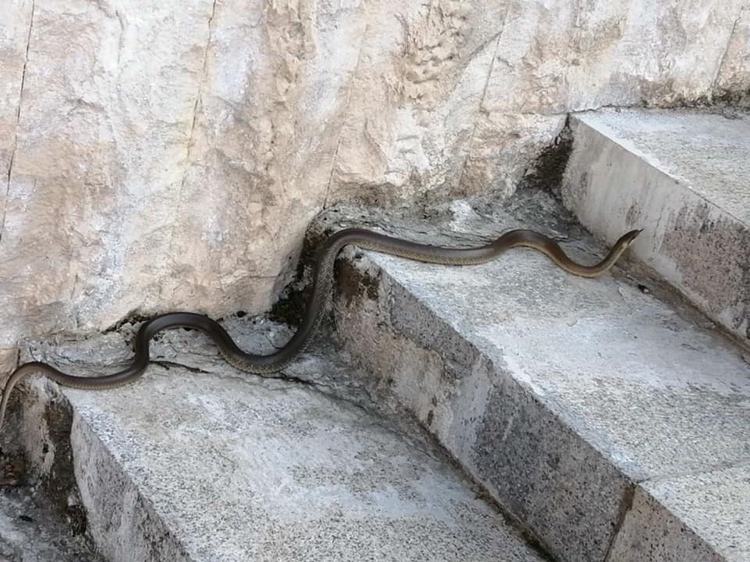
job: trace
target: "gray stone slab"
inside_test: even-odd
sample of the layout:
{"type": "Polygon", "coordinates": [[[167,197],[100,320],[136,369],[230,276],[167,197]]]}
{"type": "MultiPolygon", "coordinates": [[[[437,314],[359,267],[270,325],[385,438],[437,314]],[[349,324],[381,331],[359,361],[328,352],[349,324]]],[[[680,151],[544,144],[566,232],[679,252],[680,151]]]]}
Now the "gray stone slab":
{"type": "Polygon", "coordinates": [[[644,228],[633,248],[635,254],[683,293],[710,317],[747,342],[750,332],[750,113],[709,113],[696,111],[632,110],[613,110],[578,114],[571,117],[574,140],[573,149],[564,176],[562,195],[565,203],[591,231],[612,243],[625,229],[644,228]]]}
{"type": "Polygon", "coordinates": [[[102,560],[81,533],[76,534],[61,517],[38,505],[34,500],[29,490],[25,488],[0,488],[0,560],[4,562],[98,562],[102,560]]]}
{"type": "MultiPolygon", "coordinates": [[[[154,345],[157,361],[137,383],[115,390],[96,392],[64,389],[73,411],[71,435],[75,474],[92,537],[109,560],[455,560],[539,560],[543,559],[457,469],[428,440],[400,431],[398,425],[370,412],[345,388],[338,393],[326,370],[339,369],[318,358],[305,356],[290,370],[312,384],[260,378],[235,371],[224,364],[200,335],[178,331],[167,335],[154,345]]],[[[81,372],[99,370],[129,356],[126,343],[118,333],[84,342],[69,341],[34,346],[32,355],[81,372]]],[[[270,346],[285,331],[276,329],[264,346],[270,346]]],[[[247,322],[239,342],[248,349],[247,322]]],[[[47,386],[41,380],[28,386],[47,386]]]]}
{"type": "MultiPolygon", "coordinates": [[[[750,451],[750,366],[742,351],[716,330],[698,325],[702,316],[661,290],[660,285],[648,277],[631,278],[622,269],[597,280],[569,276],[536,252],[518,249],[487,265],[457,268],[434,266],[368,252],[351,252],[341,270],[336,308],[337,327],[348,351],[378,377],[376,385],[406,406],[495,498],[532,529],[553,554],[565,560],[604,560],[631,499],[633,483],[697,472],[749,461],[750,451]]],[[[473,208],[457,208],[443,223],[402,229],[405,237],[438,240],[453,231],[453,245],[467,245],[466,232],[488,237],[521,223],[564,239],[561,212],[543,196],[523,202],[510,212],[499,211],[485,221],[473,208]]],[[[594,262],[603,250],[573,226],[566,249],[580,261],[594,262]]]]}
{"type": "Polygon", "coordinates": [[[646,559],[680,562],[702,562],[710,560],[722,560],[742,562],[750,560],[750,464],[677,478],[645,482],[636,492],[632,508],[627,514],[609,557],[611,561],[638,561],[646,559]]]}

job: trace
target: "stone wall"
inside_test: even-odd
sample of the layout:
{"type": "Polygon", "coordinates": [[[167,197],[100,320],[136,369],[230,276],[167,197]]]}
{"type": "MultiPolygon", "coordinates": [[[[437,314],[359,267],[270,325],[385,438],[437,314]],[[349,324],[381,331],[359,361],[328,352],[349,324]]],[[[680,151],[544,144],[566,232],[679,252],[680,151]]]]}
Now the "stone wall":
{"type": "Polygon", "coordinates": [[[510,0],[404,2],[392,0],[3,0],[0,10],[0,238],[0,346],[12,346],[18,337],[58,330],[103,329],[125,316],[183,308],[218,315],[240,309],[255,313],[268,308],[293,271],[305,227],[316,213],[333,201],[355,197],[381,205],[495,190],[509,194],[563,127],[568,112],[604,106],[670,105],[745,97],[750,89],[750,10],[746,0],[628,1],[510,0]]]}

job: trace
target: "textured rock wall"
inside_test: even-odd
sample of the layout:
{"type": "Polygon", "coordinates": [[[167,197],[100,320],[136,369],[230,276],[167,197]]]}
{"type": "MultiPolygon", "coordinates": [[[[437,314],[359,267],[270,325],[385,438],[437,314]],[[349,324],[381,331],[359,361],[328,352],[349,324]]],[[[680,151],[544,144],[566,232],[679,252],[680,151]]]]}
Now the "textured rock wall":
{"type": "Polygon", "coordinates": [[[516,0],[401,2],[394,0],[167,0],[3,0],[0,15],[0,304],[0,347],[12,345],[18,337],[61,329],[102,329],[128,314],[186,308],[218,315],[239,309],[255,312],[268,308],[292,272],[307,222],[330,201],[354,197],[384,204],[497,189],[509,193],[562,128],[568,112],[608,105],[667,105],[729,97],[740,99],[750,90],[750,18],[746,0],[630,1],[516,0]]]}

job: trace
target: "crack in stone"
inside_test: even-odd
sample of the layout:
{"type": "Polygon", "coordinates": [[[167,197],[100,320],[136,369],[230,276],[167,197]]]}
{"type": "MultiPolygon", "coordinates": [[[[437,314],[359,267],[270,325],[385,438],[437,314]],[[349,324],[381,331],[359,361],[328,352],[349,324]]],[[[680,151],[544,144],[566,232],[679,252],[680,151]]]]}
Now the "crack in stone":
{"type": "MultiPolygon", "coordinates": [[[[213,0],[210,15],[207,22],[208,31],[206,44],[204,49],[201,73],[198,85],[198,90],[194,104],[191,125],[186,146],[185,167],[180,185],[177,192],[177,197],[175,213],[175,217],[170,238],[168,257],[173,255],[177,226],[179,221],[181,208],[182,196],[191,164],[192,149],[194,142],[194,134],[196,126],[199,108],[202,104],[202,96],[206,81],[207,74],[208,54],[213,35],[213,23],[216,12],[217,0],[213,0]]],[[[163,292],[164,284],[162,284],[161,290],[163,292]]]]}
{"type": "Polygon", "coordinates": [[[621,500],[615,525],[608,545],[604,557],[604,562],[609,561],[611,552],[616,542],[616,540],[623,526],[628,513],[632,510],[633,503],[636,491],[636,484],[632,483],[626,484],[626,486],[621,500]]]}
{"type": "Polygon", "coordinates": [[[214,374],[213,372],[205,370],[200,368],[175,361],[165,360],[159,360],[151,359],[149,362],[152,364],[160,366],[166,370],[173,368],[182,368],[186,370],[194,373],[207,374],[214,374]]]}
{"type": "MultiPolygon", "coordinates": [[[[344,117],[349,109],[352,92],[358,75],[362,56],[364,50],[369,29],[369,24],[366,24],[359,50],[354,70],[352,74],[352,82],[347,91],[346,100],[344,106],[344,117]]],[[[334,172],[336,168],[336,164],[346,125],[345,116],[344,121],[341,126],[337,141],[335,150],[332,158],[330,171],[322,208],[323,210],[327,209],[334,172]]]]}
{"type": "Polygon", "coordinates": [[[123,15],[120,11],[116,9],[115,12],[115,17],[117,18],[120,29],[120,33],[118,39],[117,65],[118,71],[118,82],[121,76],[122,68],[121,63],[122,53],[125,47],[125,27],[126,27],[123,15]]]}
{"type": "Polygon", "coordinates": [[[195,366],[185,364],[175,360],[159,359],[150,359],[149,364],[157,365],[167,370],[171,368],[182,368],[193,373],[217,376],[219,378],[238,380],[251,385],[260,385],[267,390],[274,391],[287,391],[292,386],[286,387],[271,388],[263,384],[263,381],[274,381],[290,383],[292,385],[299,385],[307,387],[316,391],[325,393],[321,387],[327,387],[327,385],[322,385],[313,381],[305,379],[287,372],[283,370],[275,373],[264,374],[260,373],[254,373],[243,371],[226,362],[219,367],[218,358],[216,366],[219,371],[208,370],[195,366]],[[227,368],[242,373],[243,376],[235,375],[222,370],[221,367],[227,368]]]}
{"type": "Polygon", "coordinates": [[[18,105],[13,142],[10,159],[8,167],[7,176],[4,205],[0,222],[0,241],[4,235],[8,206],[8,200],[10,193],[10,188],[13,168],[17,150],[18,138],[18,130],[20,123],[24,89],[33,25],[35,9],[35,0],[32,0],[29,28],[27,35],[27,39],[19,91],[18,105]]]}
{"type": "Polygon", "coordinates": [[[711,86],[709,91],[711,96],[715,95],[715,91],[728,53],[732,43],[738,25],[742,18],[743,13],[746,9],[745,7],[741,7],[738,15],[735,19],[728,37],[727,43],[717,66],[716,72],[712,81],[711,86]]]}
{"type": "Polygon", "coordinates": [[[501,30],[497,33],[495,46],[485,82],[478,105],[477,112],[471,134],[468,139],[466,155],[456,187],[459,189],[463,182],[464,175],[471,155],[471,151],[474,141],[479,122],[489,85],[490,80],[494,69],[496,59],[498,54],[499,46],[507,19],[510,11],[510,4],[509,4],[504,18],[501,30]]]}
{"type": "Polygon", "coordinates": [[[393,421],[394,412],[386,413],[367,392],[359,399],[341,392],[335,385],[306,379],[283,370],[273,375],[267,375],[248,373],[243,373],[251,376],[239,376],[207,370],[172,360],[152,359],[150,363],[161,367],[167,370],[171,368],[182,368],[190,372],[203,375],[216,375],[219,379],[226,378],[240,381],[251,386],[260,386],[264,391],[286,393],[295,385],[303,386],[313,392],[325,397],[335,403],[342,404],[354,409],[362,416],[363,427],[375,428],[388,433],[409,442],[410,446],[432,459],[440,458],[435,453],[435,447],[440,447],[431,435],[417,425],[409,428],[393,421]],[[264,382],[273,380],[290,384],[288,386],[269,386],[264,382]]]}

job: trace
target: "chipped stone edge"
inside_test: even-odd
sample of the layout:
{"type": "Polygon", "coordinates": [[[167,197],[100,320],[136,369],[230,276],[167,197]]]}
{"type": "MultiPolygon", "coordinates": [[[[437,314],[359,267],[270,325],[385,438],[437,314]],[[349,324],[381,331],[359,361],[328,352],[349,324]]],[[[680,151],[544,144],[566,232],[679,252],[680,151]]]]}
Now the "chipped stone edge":
{"type": "Polygon", "coordinates": [[[82,503],[86,509],[89,523],[88,532],[97,548],[110,560],[141,560],[145,562],[155,562],[166,559],[180,562],[193,560],[140,488],[129,478],[112,450],[104,443],[79,412],[73,407],[74,412],[69,444],[74,452],[73,467],[82,503]]]}
{"type": "Polygon", "coordinates": [[[727,559],[723,556],[695,530],[690,527],[644,488],[645,481],[635,487],[618,523],[617,528],[604,562],[640,562],[644,560],[666,562],[723,562],[727,559]]]}

